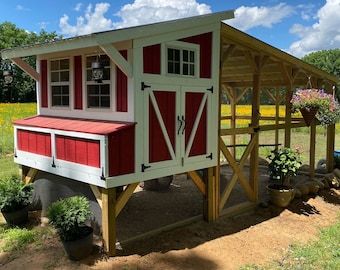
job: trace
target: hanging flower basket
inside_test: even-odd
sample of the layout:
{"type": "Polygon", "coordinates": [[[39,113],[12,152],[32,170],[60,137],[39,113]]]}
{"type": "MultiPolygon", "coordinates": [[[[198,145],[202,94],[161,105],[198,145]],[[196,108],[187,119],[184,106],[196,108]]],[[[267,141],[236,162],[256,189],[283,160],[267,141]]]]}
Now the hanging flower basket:
{"type": "Polygon", "coordinates": [[[322,90],[316,89],[298,89],[293,96],[291,101],[292,105],[292,112],[300,111],[302,115],[307,126],[311,124],[315,118],[319,121],[321,125],[327,126],[336,123],[340,118],[340,107],[339,103],[335,100],[334,95],[328,94],[322,90]]]}
{"type": "Polygon", "coordinates": [[[307,126],[310,126],[313,121],[314,120],[317,113],[319,109],[318,107],[313,107],[315,108],[300,108],[300,111],[302,115],[307,126]]]}

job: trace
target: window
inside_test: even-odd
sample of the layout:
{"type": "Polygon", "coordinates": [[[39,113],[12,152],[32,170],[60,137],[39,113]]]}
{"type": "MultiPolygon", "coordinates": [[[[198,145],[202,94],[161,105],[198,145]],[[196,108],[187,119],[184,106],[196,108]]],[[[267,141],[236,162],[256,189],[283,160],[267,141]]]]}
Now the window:
{"type": "Polygon", "coordinates": [[[110,70],[110,60],[108,56],[104,55],[98,56],[88,56],[86,59],[86,78],[87,100],[87,108],[110,108],[111,100],[111,96],[110,92],[111,84],[110,77],[111,79],[110,70]],[[96,82],[92,80],[92,70],[91,66],[92,62],[99,60],[103,64],[104,70],[103,79],[101,83],[96,82]]]}
{"type": "Polygon", "coordinates": [[[70,66],[69,59],[62,59],[58,60],[50,60],[50,72],[51,90],[52,102],[52,106],[56,106],[67,107],[69,106],[69,102],[70,74],[70,66]]]}
{"type": "Polygon", "coordinates": [[[167,73],[170,74],[175,74],[189,76],[195,76],[195,67],[196,63],[195,58],[195,50],[183,49],[167,48],[167,73]]]}

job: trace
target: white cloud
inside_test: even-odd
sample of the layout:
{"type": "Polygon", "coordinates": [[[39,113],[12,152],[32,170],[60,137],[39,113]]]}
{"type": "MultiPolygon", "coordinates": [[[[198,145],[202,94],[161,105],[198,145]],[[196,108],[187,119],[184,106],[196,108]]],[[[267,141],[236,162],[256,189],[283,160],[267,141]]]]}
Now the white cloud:
{"type": "Polygon", "coordinates": [[[81,9],[83,5],[83,4],[79,2],[79,3],[76,4],[74,8],[75,11],[79,12],[81,9]]]}
{"type": "Polygon", "coordinates": [[[267,6],[269,7],[263,6],[260,7],[254,6],[255,7],[243,6],[240,7],[235,10],[235,18],[230,20],[224,21],[228,24],[243,31],[249,30],[249,29],[261,26],[263,27],[270,28],[275,24],[279,23],[285,18],[293,14],[294,12],[294,8],[284,3],[280,3],[274,6],[267,6]]]}
{"type": "Polygon", "coordinates": [[[203,3],[199,3],[195,0],[135,0],[133,3],[124,5],[116,15],[120,19],[115,23],[105,14],[109,11],[110,3],[96,3],[94,10],[91,4],[87,7],[83,16],[79,16],[76,20],[76,23],[73,25],[69,22],[70,18],[66,13],[59,19],[59,25],[61,29],[61,33],[66,36],[73,36],[80,35],[117,28],[123,28],[131,26],[139,25],[162,21],[211,13],[211,9],[210,6],[203,3]]]}
{"type": "Polygon", "coordinates": [[[131,4],[125,4],[117,14],[120,17],[121,21],[115,24],[115,28],[120,28],[163,21],[167,20],[171,20],[180,18],[206,14],[211,13],[211,9],[209,5],[203,3],[199,3],[195,0],[136,0],[131,4]]]}
{"type": "Polygon", "coordinates": [[[18,4],[17,6],[16,4],[16,10],[21,11],[30,11],[30,9],[25,7],[22,5],[18,4]]]}
{"type": "Polygon", "coordinates": [[[113,24],[112,20],[105,17],[105,14],[108,12],[110,5],[109,3],[96,3],[94,10],[92,5],[90,3],[86,9],[84,16],[77,17],[76,25],[71,25],[69,22],[69,16],[65,14],[60,18],[59,22],[59,26],[61,29],[61,33],[67,36],[73,36],[89,34],[89,33],[103,31],[108,30],[113,28],[113,24]]]}
{"type": "Polygon", "coordinates": [[[317,21],[316,23],[310,26],[304,26],[300,24],[296,24],[291,27],[290,33],[297,35],[300,39],[297,41],[292,43],[288,51],[290,53],[298,57],[304,56],[304,55],[314,51],[326,49],[339,48],[340,44],[340,0],[326,0],[326,4],[318,10],[316,17],[317,21]]]}
{"type": "Polygon", "coordinates": [[[313,4],[301,4],[297,6],[297,10],[298,9],[300,10],[300,14],[302,19],[307,21],[313,18],[315,18],[314,13],[315,15],[315,9],[314,11],[315,5],[313,4]]]}
{"type": "Polygon", "coordinates": [[[45,30],[48,24],[49,26],[50,23],[46,21],[41,21],[43,22],[39,22],[38,24],[40,28],[41,29],[45,30]]]}

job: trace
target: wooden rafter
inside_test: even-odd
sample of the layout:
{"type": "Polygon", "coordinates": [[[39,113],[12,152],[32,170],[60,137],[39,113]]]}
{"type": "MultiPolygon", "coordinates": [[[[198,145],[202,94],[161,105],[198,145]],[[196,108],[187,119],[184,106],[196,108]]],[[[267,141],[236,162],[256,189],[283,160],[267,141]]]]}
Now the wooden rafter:
{"type": "Polygon", "coordinates": [[[222,55],[221,63],[221,67],[223,67],[225,63],[228,59],[230,56],[234,51],[236,47],[234,44],[232,44],[225,50],[224,51],[222,55]]]}
{"type": "Polygon", "coordinates": [[[90,187],[96,199],[98,204],[99,204],[100,208],[102,208],[102,198],[101,187],[96,186],[92,185],[90,185],[90,187]]]}
{"type": "Polygon", "coordinates": [[[31,66],[26,62],[20,58],[12,58],[11,61],[13,62],[21,69],[26,73],[33,79],[36,81],[39,81],[40,79],[40,74],[31,66]]]}

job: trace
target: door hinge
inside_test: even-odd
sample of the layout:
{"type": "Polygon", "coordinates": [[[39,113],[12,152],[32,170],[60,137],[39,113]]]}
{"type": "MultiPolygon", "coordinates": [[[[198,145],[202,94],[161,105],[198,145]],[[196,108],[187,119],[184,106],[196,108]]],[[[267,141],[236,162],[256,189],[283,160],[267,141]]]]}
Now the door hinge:
{"type": "Polygon", "coordinates": [[[100,178],[101,180],[105,180],[104,172],[104,168],[102,168],[102,173],[100,178]]]}
{"type": "Polygon", "coordinates": [[[143,92],[146,88],[150,88],[152,86],[148,85],[147,85],[143,82],[141,82],[141,89],[143,92]]]}
{"type": "Polygon", "coordinates": [[[211,86],[211,87],[206,90],[209,91],[212,93],[213,93],[213,86],[211,86]]]}
{"type": "Polygon", "coordinates": [[[51,165],[54,169],[56,167],[54,159],[54,155],[52,158],[52,163],[51,165]]]}
{"type": "Polygon", "coordinates": [[[212,160],[213,158],[213,154],[211,152],[207,157],[206,155],[207,160],[208,158],[212,160]]]}
{"type": "Polygon", "coordinates": [[[146,171],[144,170],[151,168],[151,166],[148,166],[144,164],[142,164],[141,167],[141,171],[144,172],[146,171]]]}

